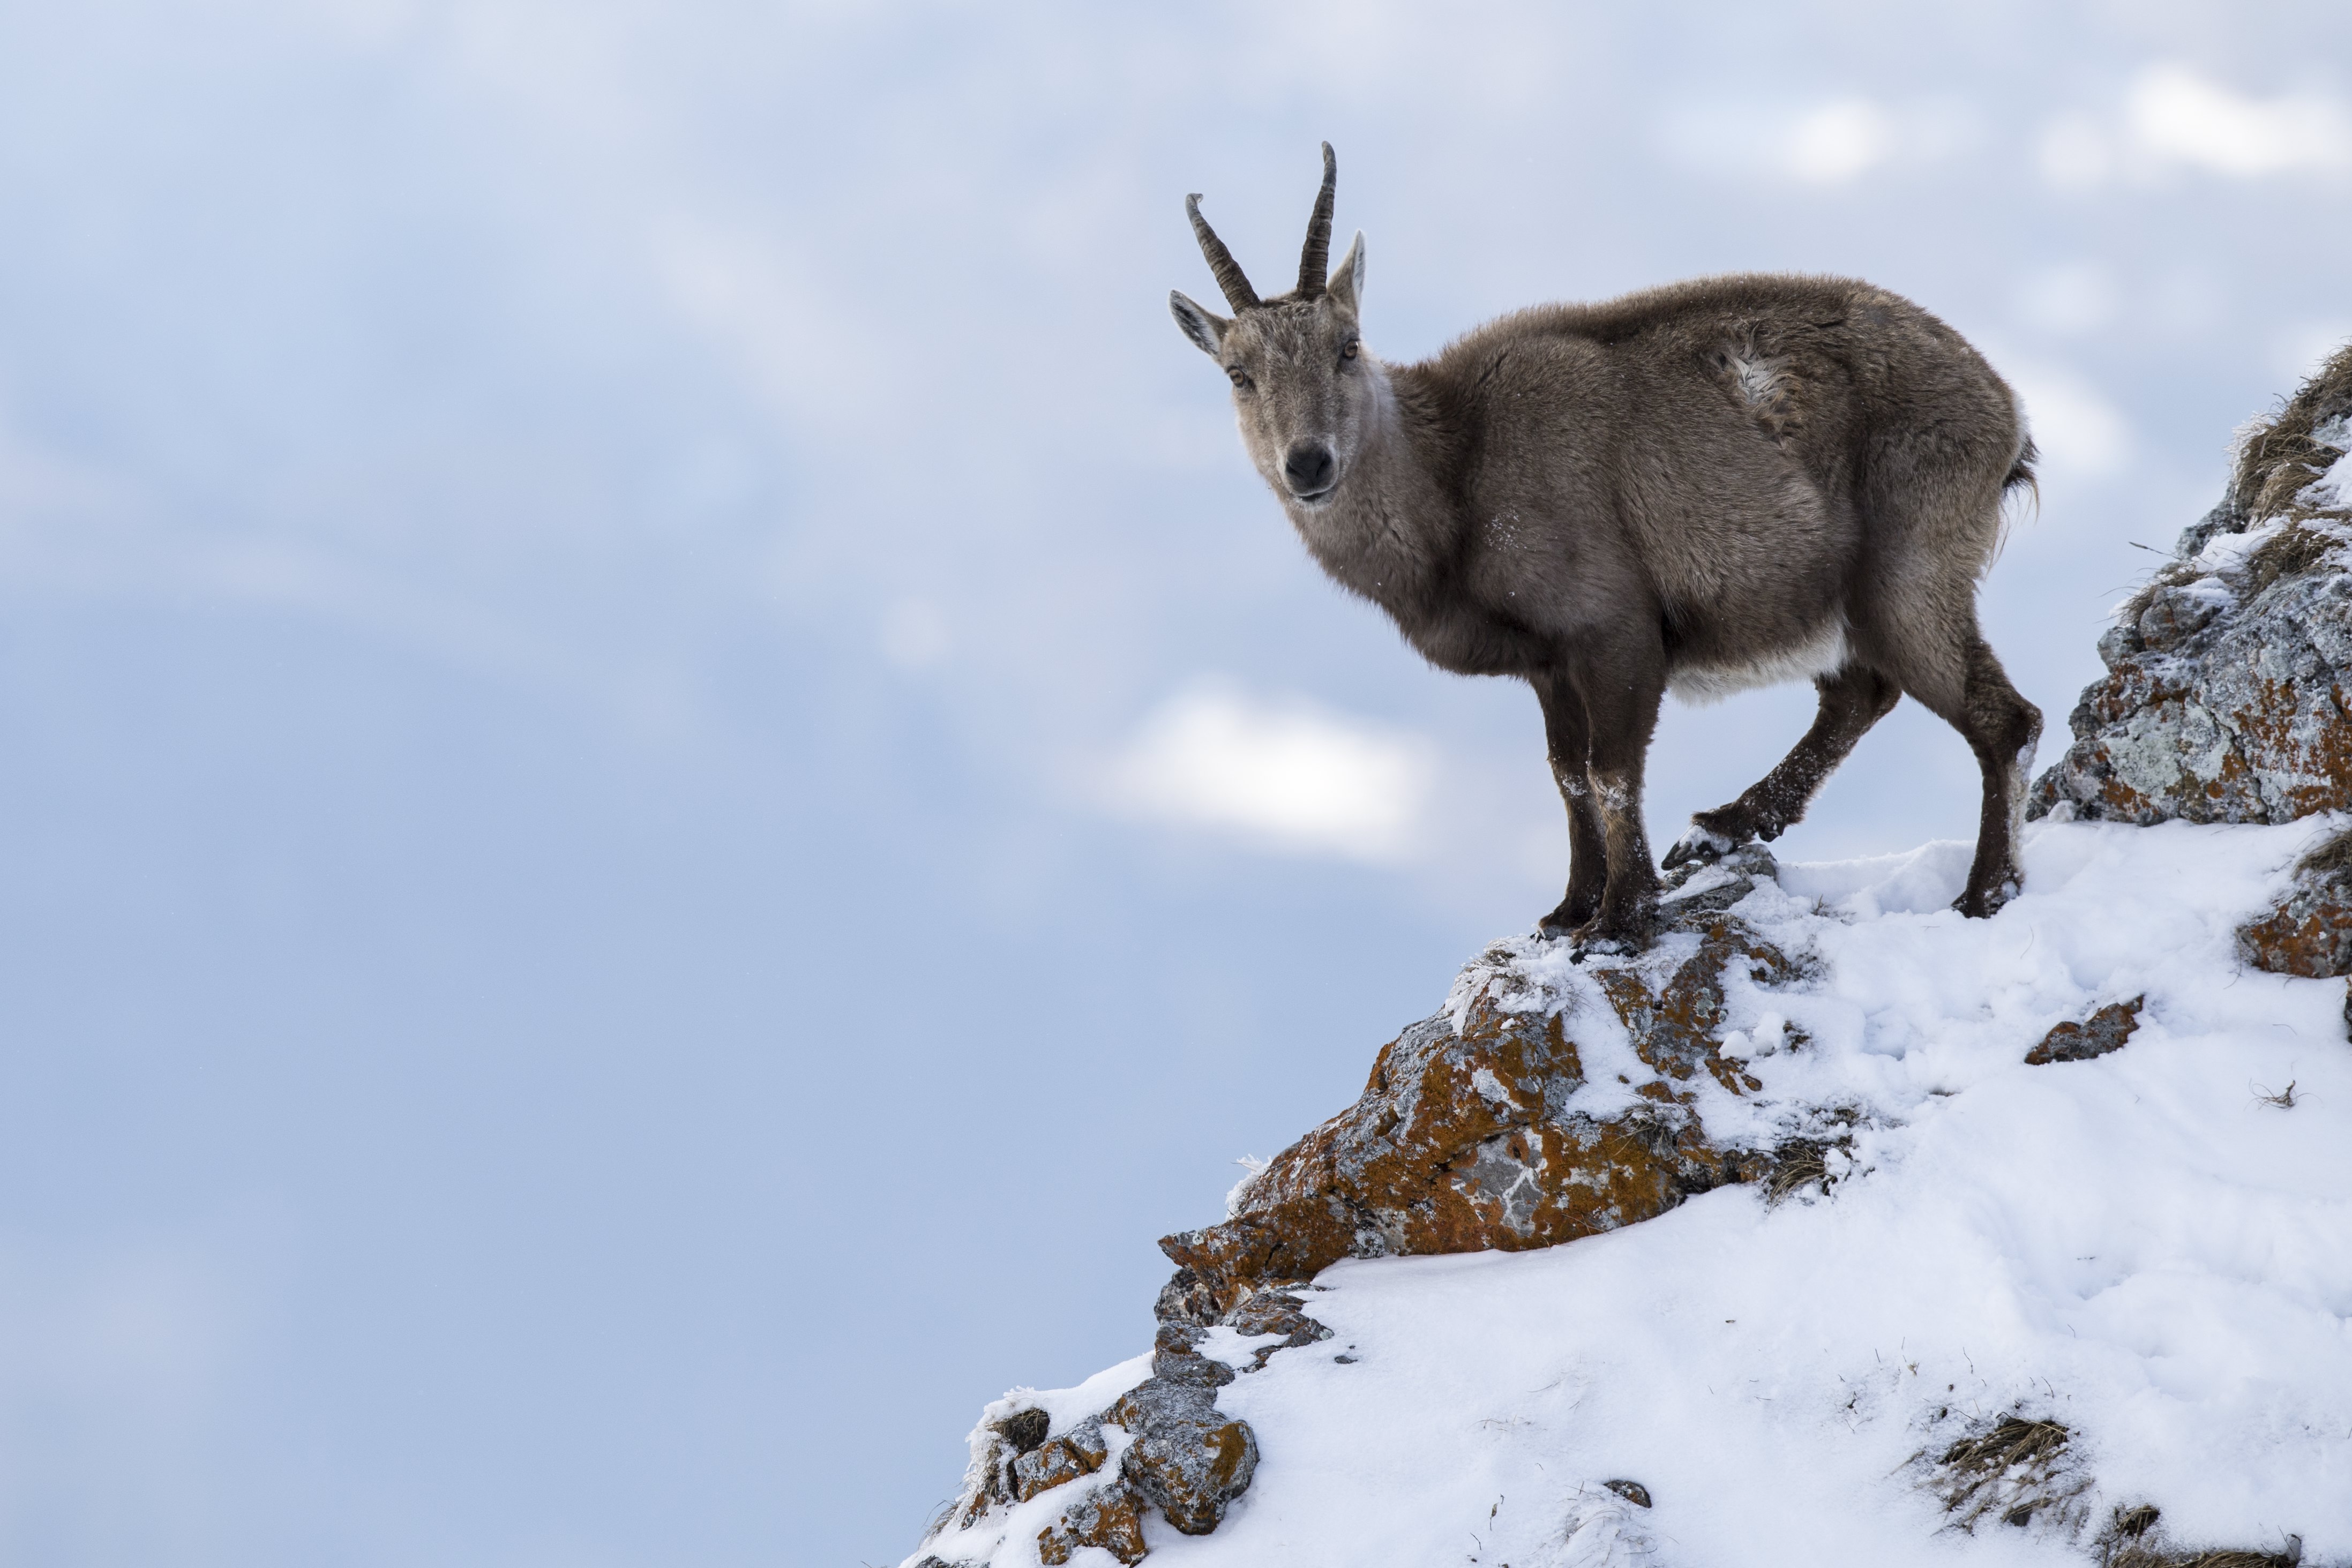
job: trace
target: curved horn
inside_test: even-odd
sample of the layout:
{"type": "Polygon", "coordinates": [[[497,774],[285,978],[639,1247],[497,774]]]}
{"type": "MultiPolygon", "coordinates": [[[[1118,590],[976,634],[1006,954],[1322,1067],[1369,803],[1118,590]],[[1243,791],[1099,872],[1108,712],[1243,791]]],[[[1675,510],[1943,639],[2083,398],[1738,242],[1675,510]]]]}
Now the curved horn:
{"type": "Polygon", "coordinates": [[[1200,193],[1192,193],[1186,197],[1186,209],[1198,240],[1220,287],[1229,304],[1237,311],[1260,307],[1260,300],[1242,269],[1199,211],[1200,193]]]}
{"type": "Polygon", "coordinates": [[[1314,299],[1325,293],[1336,184],[1336,159],[1329,142],[1321,143],[1324,171],[1321,185],[1311,216],[1302,255],[1297,292],[1301,299],[1314,299]]]}

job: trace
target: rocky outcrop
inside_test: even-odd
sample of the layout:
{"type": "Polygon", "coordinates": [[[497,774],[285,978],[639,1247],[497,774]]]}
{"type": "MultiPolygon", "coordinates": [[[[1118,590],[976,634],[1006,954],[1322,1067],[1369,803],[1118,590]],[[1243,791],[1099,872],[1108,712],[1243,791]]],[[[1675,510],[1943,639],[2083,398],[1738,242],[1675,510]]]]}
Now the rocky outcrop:
{"type": "MultiPolygon", "coordinates": [[[[1063,1505],[1031,1524],[1040,1562],[1067,1563],[1081,1548],[1098,1547],[1123,1563],[1139,1563],[1148,1552],[1144,1523],[1153,1511],[1182,1534],[1209,1534],[1252,1482],[1260,1455],[1252,1427],[1217,1409],[1216,1392],[1238,1375],[1228,1362],[1202,1354],[1207,1330],[1192,1322],[1162,1322],[1155,1340],[1150,1374],[1102,1410],[1063,1424],[1017,1394],[993,1408],[972,1435],[972,1458],[961,1493],[940,1515],[914,1568],[950,1568],[988,1556],[1003,1542],[1014,1509],[1052,1493],[1063,1505]]],[[[1298,1295],[1265,1290],[1237,1303],[1220,1325],[1236,1329],[1240,1340],[1270,1339],[1272,1343],[1241,1347],[1248,1354],[1244,1371],[1261,1370],[1273,1354],[1330,1337],[1328,1330],[1307,1316],[1298,1295]]]]}
{"type": "Polygon", "coordinates": [[[2042,1041],[2026,1055],[2025,1061],[2032,1065],[2092,1060],[2122,1048],[2136,1030],[2145,1000],[2144,996],[2102,1007],[2084,1020],[2063,1022],[2052,1029],[2042,1041]]]}
{"type": "Polygon", "coordinates": [[[1721,1050],[1725,975],[1736,967],[1756,985],[1780,986],[1800,977],[1800,965],[1726,911],[1774,870],[1769,854],[1754,845],[1685,876],[1662,906],[1662,940],[1642,958],[1572,961],[1564,942],[1535,936],[1496,946],[1463,971],[1444,1009],[1381,1049],[1360,1100],[1284,1152],[1238,1192],[1224,1223],[1163,1238],[1160,1247],[1180,1267],[1160,1303],[1163,1318],[1210,1323],[1266,1284],[1306,1280],[1340,1258],[1541,1248],[1652,1218],[1701,1191],[1764,1176],[1773,1161],[1769,1151],[1713,1143],[1694,1106],[1701,1084],[1740,1097],[1762,1086],[1721,1050]],[[1641,1067],[1595,1095],[1580,1036],[1622,1030],[1641,1067]]]}
{"type": "MultiPolygon", "coordinates": [[[[1714,1186],[1770,1178],[1790,1150],[1818,1147],[1774,1136],[1747,1143],[1711,1138],[1701,1107],[1705,1097],[1748,1098],[1762,1089],[1725,1035],[1727,984],[1780,987],[1803,978],[1802,960],[1776,947],[1729,911],[1777,870],[1769,852],[1755,845],[1671,875],[1656,945],[1639,957],[1583,956],[1564,940],[1533,936],[1496,945],[1464,968],[1443,1010],[1381,1048],[1359,1101],[1278,1155],[1235,1196],[1225,1222],[1162,1239],[1179,1270],[1160,1294],[1150,1375],[1101,1410],[1064,1425],[1013,1398],[976,1428],[965,1487],[925,1543],[929,1559],[949,1565],[992,1554],[1016,1513],[1044,1497],[1068,1500],[1033,1528],[1041,1562],[1061,1564],[1089,1546],[1132,1564],[1147,1552],[1146,1522],[1155,1513],[1181,1533],[1208,1534],[1251,1484],[1260,1455],[1254,1431],[1217,1408],[1217,1391],[1283,1354],[1331,1337],[1306,1308],[1312,1276],[1339,1258],[1538,1248],[1641,1221],[1714,1186]]],[[[1772,1049],[1801,1047],[1804,1036],[1781,1025],[1772,1049]]]]}
{"type": "Polygon", "coordinates": [[[2352,348],[2344,350],[2271,420],[2246,432],[2229,492],[2214,510],[2181,536],[2172,559],[2121,608],[2098,646],[2108,674],[2085,690],[2070,720],[2074,742],[2032,789],[2028,813],[2148,823],[2177,818],[2192,821],[2279,823],[2352,805],[2352,726],[2344,722],[2352,695],[2352,348]]]}

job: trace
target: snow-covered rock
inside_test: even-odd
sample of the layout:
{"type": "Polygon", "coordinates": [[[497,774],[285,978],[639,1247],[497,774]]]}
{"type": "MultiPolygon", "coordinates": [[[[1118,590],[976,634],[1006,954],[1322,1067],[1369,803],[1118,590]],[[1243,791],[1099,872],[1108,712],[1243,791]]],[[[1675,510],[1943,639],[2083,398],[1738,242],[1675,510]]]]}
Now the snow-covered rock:
{"type": "Polygon", "coordinates": [[[1748,1065],[1760,1047],[1730,1026],[1731,1012],[1779,1042],[1786,1025],[1778,1013],[1744,1001],[1798,980],[1802,966],[1727,909],[1773,873],[1771,856],[1750,846],[1711,866],[1684,868],[1661,905],[1661,937],[1639,958],[1586,957],[1563,939],[1533,936],[1498,944],[1465,968],[1441,1010],[1380,1051],[1360,1099],[1236,1187],[1224,1222],[1162,1239],[1180,1271],[1160,1300],[1162,1317],[1208,1324],[1263,1287],[1307,1280],[1340,1258],[1541,1248],[1647,1218],[1713,1186],[1765,1176],[1780,1145],[1822,1134],[1822,1117],[1787,1106],[1760,1120],[1728,1108],[1764,1087],[1748,1065]]]}
{"type": "Polygon", "coordinates": [[[2071,718],[2074,743],[2033,788],[2028,813],[2126,821],[2284,822],[2352,804],[2352,348],[2347,348],[2293,397],[2276,417],[2245,430],[2234,481],[2221,504],[2181,536],[2173,559],[2123,605],[2098,648],[2109,674],[2085,690],[2071,718]]]}
{"type": "MultiPolygon", "coordinates": [[[[1219,1419],[1249,1427],[1256,1468],[1212,1534],[1185,1535],[1149,1507],[1133,1514],[1152,1563],[1514,1564],[2079,1563],[2102,1552],[2222,1547],[2352,1563],[2352,1069],[2340,982],[2264,974],[2242,963],[2236,931],[2282,898],[2304,853],[2345,824],[2324,817],[2284,827],[2042,822],[2028,830],[2026,893],[1991,920],[1966,921],[1946,907],[1964,880],[1969,846],[1938,842],[1905,856],[1738,875],[1712,920],[1779,957],[1768,965],[1727,948],[1709,1036],[1748,1035],[1777,1015],[1781,1045],[1721,1074],[1684,1056],[1644,1057],[1618,1005],[1629,977],[1670,979],[1706,939],[1685,929],[1649,959],[1571,962],[1553,943],[1511,943],[1472,962],[1441,1017],[1456,1042],[1491,1009],[1496,1036],[1572,1045],[1583,1087],[1539,1101],[1507,1051],[1495,1078],[1531,1128],[1672,1108],[1689,1122],[1661,1146],[1706,1147],[1759,1180],[1728,1177],[1649,1217],[1559,1245],[1403,1257],[1382,1228],[1290,1291],[1255,1295],[1214,1327],[1175,1324],[1185,1350],[1233,1373],[1199,1380],[1219,1419]],[[2027,1061],[2068,1023],[2112,1049],[2027,1061]]],[[[1106,1465],[1064,1489],[984,1507],[927,1541],[914,1560],[1027,1568],[1106,1493],[1132,1498],[1114,1426],[1106,1465]]],[[[1018,1392],[989,1419],[1031,1408],[1036,1444],[1082,1426],[1156,1375],[1142,1357],[1066,1393],[1018,1392]]],[[[1486,1234],[1514,1234],[1497,1198],[1486,1234]]]]}

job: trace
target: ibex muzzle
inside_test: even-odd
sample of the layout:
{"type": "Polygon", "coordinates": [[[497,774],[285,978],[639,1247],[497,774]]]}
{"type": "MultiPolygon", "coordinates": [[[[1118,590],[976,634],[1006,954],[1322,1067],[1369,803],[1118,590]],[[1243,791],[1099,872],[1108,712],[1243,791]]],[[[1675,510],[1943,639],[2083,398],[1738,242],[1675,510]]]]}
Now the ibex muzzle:
{"type": "Polygon", "coordinates": [[[2016,692],[1978,630],[1974,591],[1997,541],[2005,491],[2032,482],[2032,448],[2011,389],[1954,330],[1910,302],[1859,281],[1746,275],[1683,283],[1600,305],[1538,306],[1475,329],[1426,362],[1389,367],[1361,348],[1359,328],[1365,256],[1361,234],[1326,278],[1337,166],[1329,145],[1294,290],[1263,300],[1189,196],[1186,208],[1233,318],[1171,292],[1177,323],[1227,374],[1245,447],[1311,552],[1336,581],[1381,605],[1424,657],[1447,671],[1527,679],[1540,698],[1554,775],[1567,805],[1572,853],[1566,897],[1541,923],[1590,946],[1638,947],[1648,939],[1658,886],[1642,815],[1643,765],[1664,691],[1706,700],[1748,685],[1811,677],[1820,692],[1820,716],[1792,752],[1738,800],[1696,817],[1667,863],[1715,856],[1796,822],[1826,775],[1906,692],[1952,724],[1975,751],[1985,786],[1975,860],[1957,909],[1989,916],[2022,886],[2017,836],[2041,713],[2016,692]]]}

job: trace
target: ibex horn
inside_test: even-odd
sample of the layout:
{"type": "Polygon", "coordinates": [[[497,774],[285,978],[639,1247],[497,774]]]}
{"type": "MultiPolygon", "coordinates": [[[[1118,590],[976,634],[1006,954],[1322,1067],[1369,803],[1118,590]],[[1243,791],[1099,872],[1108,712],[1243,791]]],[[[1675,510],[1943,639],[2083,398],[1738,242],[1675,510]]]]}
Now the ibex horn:
{"type": "Polygon", "coordinates": [[[1186,209],[1197,237],[1216,280],[1227,301],[1237,311],[1257,308],[1262,304],[1241,267],[1199,211],[1200,195],[1194,193],[1186,197],[1186,209]]]}
{"type": "Polygon", "coordinates": [[[1302,255],[1297,293],[1301,299],[1312,299],[1322,296],[1326,287],[1336,183],[1336,159],[1328,141],[1322,143],[1324,172],[1321,186],[1314,206],[1302,255]]]}

